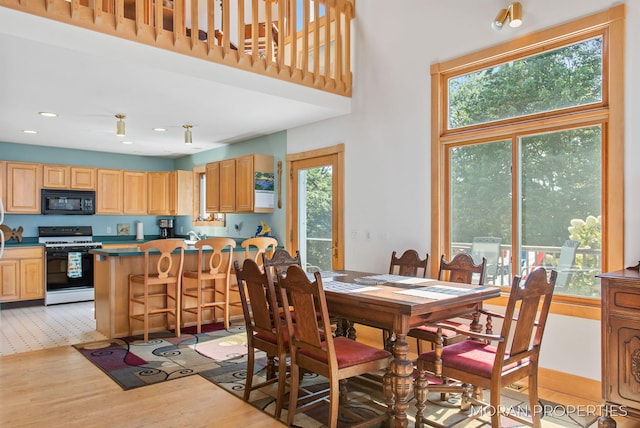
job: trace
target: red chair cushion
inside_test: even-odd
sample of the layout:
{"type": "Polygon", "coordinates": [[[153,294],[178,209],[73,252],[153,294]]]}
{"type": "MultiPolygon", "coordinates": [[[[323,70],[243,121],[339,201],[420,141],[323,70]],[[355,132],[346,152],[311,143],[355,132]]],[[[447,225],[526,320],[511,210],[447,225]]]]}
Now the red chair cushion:
{"type": "MultiPolygon", "coordinates": [[[[409,336],[419,335],[422,332],[434,335],[438,334],[437,333],[437,327],[425,325],[413,328],[409,331],[409,336]]],[[[446,338],[454,337],[460,335],[453,330],[443,329],[442,332],[442,336],[446,338]]],[[[446,324],[449,324],[457,328],[462,329],[468,330],[469,326],[468,325],[452,321],[446,321],[446,324]]]]}
{"type": "MultiPolygon", "coordinates": [[[[443,368],[445,367],[475,374],[485,378],[490,379],[494,363],[496,348],[495,346],[488,345],[483,342],[472,340],[467,340],[462,342],[452,345],[443,348],[442,359],[443,368]]],[[[417,359],[430,363],[435,363],[435,351],[430,351],[420,355],[417,359]]],[[[514,363],[504,367],[505,370],[516,366],[514,363]]]]}
{"type": "MultiPolygon", "coordinates": [[[[277,344],[277,340],[275,336],[268,335],[263,333],[257,333],[256,332],[255,337],[265,341],[273,344],[277,344]]],[[[281,334],[282,334],[284,338],[284,342],[285,346],[288,346],[289,340],[288,327],[283,325],[282,327],[281,325],[281,334]]],[[[294,326],[294,331],[296,331],[296,326],[294,326]]]]}
{"type": "MultiPolygon", "coordinates": [[[[339,369],[363,363],[391,357],[391,353],[385,350],[376,348],[344,337],[337,337],[333,340],[339,369]]],[[[328,363],[325,353],[321,355],[305,350],[300,350],[301,353],[325,363],[328,363]]]]}

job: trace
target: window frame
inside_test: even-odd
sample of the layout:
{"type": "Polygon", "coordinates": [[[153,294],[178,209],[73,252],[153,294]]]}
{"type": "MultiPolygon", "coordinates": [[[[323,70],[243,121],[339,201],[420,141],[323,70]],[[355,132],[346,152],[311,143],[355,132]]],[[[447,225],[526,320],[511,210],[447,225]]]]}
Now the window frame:
{"type": "MultiPolygon", "coordinates": [[[[498,138],[515,139],[519,135],[598,123],[603,127],[602,136],[602,272],[618,270],[624,268],[624,170],[624,46],[626,6],[622,4],[583,18],[523,36],[504,43],[431,66],[431,163],[432,171],[431,206],[431,254],[448,254],[450,246],[448,208],[448,146],[471,142],[491,141],[498,138]],[[537,54],[599,35],[603,36],[603,85],[602,102],[496,121],[448,130],[448,79],[509,61],[537,54]]],[[[600,317],[600,300],[564,296],[556,298],[552,309],[553,313],[596,319],[600,317]]],[[[517,224],[512,224],[512,237],[518,237],[517,224]]],[[[517,213],[517,201],[514,197],[512,212],[517,213]]],[[[431,266],[431,273],[435,276],[437,267],[431,266]]]]}

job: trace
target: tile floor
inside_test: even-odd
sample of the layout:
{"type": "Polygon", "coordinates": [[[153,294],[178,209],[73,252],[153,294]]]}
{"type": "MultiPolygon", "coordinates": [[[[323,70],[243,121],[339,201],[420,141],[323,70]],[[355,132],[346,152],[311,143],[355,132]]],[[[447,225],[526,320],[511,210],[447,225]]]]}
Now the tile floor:
{"type": "Polygon", "coordinates": [[[80,343],[106,339],[106,337],[95,330],[94,307],[93,301],[45,306],[37,306],[20,308],[0,309],[0,356],[80,343]]]}

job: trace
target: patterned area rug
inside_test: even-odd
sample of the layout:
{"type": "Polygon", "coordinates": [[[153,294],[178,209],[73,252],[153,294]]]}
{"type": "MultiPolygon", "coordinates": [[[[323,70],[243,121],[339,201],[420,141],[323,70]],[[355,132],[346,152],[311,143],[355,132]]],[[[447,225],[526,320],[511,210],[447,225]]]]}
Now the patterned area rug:
{"type": "Polygon", "coordinates": [[[125,390],[153,384],[195,374],[204,371],[227,366],[237,367],[239,363],[246,361],[247,348],[246,343],[246,331],[244,326],[224,330],[222,323],[203,326],[203,333],[195,335],[195,329],[186,328],[178,339],[172,331],[150,334],[148,343],[143,342],[141,335],[137,336],[73,345],[77,350],[108,375],[125,390]]]}
{"type": "MultiPolygon", "coordinates": [[[[246,331],[243,326],[224,330],[221,324],[203,325],[203,333],[197,335],[193,329],[184,329],[181,337],[177,339],[171,331],[151,335],[148,343],[143,342],[140,336],[74,345],[76,349],[126,390],[197,374],[214,383],[242,399],[246,377],[246,331]]],[[[351,425],[355,420],[349,412],[369,419],[385,412],[381,383],[367,378],[353,378],[347,383],[348,399],[344,407],[348,412],[340,411],[339,428],[351,425]]],[[[459,411],[459,398],[455,395],[447,401],[440,401],[440,394],[430,394],[427,408],[424,413],[430,421],[435,422],[444,427],[490,427],[489,415],[485,414],[476,419],[469,419],[469,415],[459,411]]],[[[573,412],[560,405],[541,400],[545,413],[542,419],[542,427],[572,427],[591,428],[597,426],[597,415],[573,412]]],[[[251,393],[250,402],[255,407],[274,416],[277,384],[271,384],[251,393]]],[[[327,425],[327,405],[321,405],[302,414],[297,414],[294,420],[295,426],[307,428],[319,428],[327,425]]],[[[525,391],[504,388],[501,404],[504,408],[522,415],[528,412],[528,398],[525,391]]],[[[327,388],[327,380],[321,376],[305,374],[302,387],[311,392],[323,390],[327,388]]],[[[254,383],[262,381],[265,375],[266,355],[260,351],[256,356],[254,383]]],[[[512,428],[524,426],[508,418],[503,418],[503,427],[512,428]]],[[[280,419],[286,423],[288,396],[280,419]]],[[[416,414],[413,404],[408,410],[409,415],[416,414]]]]}

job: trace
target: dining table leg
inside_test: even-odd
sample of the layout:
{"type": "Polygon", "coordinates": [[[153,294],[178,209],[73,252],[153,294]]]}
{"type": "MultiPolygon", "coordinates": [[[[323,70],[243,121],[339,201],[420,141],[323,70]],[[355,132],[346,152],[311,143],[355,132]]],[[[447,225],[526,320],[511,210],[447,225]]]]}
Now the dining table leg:
{"type": "Polygon", "coordinates": [[[408,427],[408,423],[407,410],[409,406],[409,398],[411,394],[413,381],[413,362],[407,358],[409,347],[406,339],[407,335],[406,334],[396,334],[396,338],[393,348],[394,357],[391,361],[384,380],[385,395],[389,411],[389,422],[393,421],[392,426],[398,428],[404,428],[408,427]]]}

